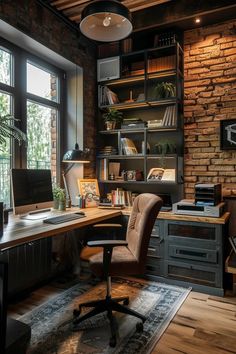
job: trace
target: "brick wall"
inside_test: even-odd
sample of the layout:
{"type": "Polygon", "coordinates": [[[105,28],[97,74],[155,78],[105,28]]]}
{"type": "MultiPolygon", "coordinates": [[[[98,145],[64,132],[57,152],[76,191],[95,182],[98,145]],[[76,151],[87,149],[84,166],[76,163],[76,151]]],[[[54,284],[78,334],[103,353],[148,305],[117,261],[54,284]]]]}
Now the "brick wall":
{"type": "MultiPolygon", "coordinates": [[[[95,73],[96,64],[94,52],[93,48],[89,46],[89,42],[78,37],[77,32],[66,25],[50,11],[43,7],[34,0],[4,0],[0,2],[0,18],[15,27],[44,45],[59,54],[83,68],[84,78],[84,136],[84,146],[91,148],[95,153],[95,131],[96,125],[95,121],[97,100],[96,99],[96,71],[95,73]]],[[[90,177],[94,176],[94,163],[85,165],[85,176],[90,177]]],[[[62,151],[64,150],[62,146],[62,151]]]]}
{"type": "Polygon", "coordinates": [[[193,198],[194,194],[194,186],[196,182],[209,183],[221,183],[223,187],[223,195],[236,194],[236,145],[234,150],[220,150],[220,120],[229,119],[235,119],[236,124],[236,21],[229,21],[227,22],[196,29],[190,31],[186,31],[184,37],[184,62],[185,66],[184,101],[184,119],[185,147],[185,198],[193,198]]]}

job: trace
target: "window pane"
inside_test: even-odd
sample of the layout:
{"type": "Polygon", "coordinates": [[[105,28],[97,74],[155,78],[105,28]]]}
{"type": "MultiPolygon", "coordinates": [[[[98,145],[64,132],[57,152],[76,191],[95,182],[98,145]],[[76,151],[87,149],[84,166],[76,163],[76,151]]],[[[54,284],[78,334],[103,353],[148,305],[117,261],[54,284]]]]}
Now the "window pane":
{"type": "Polygon", "coordinates": [[[28,140],[27,153],[27,168],[47,168],[52,170],[52,176],[56,176],[56,128],[57,112],[56,110],[36,103],[31,101],[27,101],[27,136],[28,140]]]}
{"type": "Polygon", "coordinates": [[[12,81],[11,72],[12,74],[11,66],[12,68],[12,55],[6,51],[0,48],[0,82],[9,85],[11,85],[12,81]]]}
{"type": "MultiPolygon", "coordinates": [[[[10,155],[10,139],[6,138],[6,144],[0,144],[0,201],[2,201],[8,206],[10,206],[10,162],[11,164],[10,155]]],[[[11,106],[12,98],[10,95],[0,92],[0,116],[3,116],[10,113],[11,111],[11,106]]]]}
{"type": "Polygon", "coordinates": [[[58,102],[58,92],[57,85],[58,81],[57,77],[53,74],[34,65],[28,62],[27,63],[27,92],[36,95],[53,101],[58,102]]]}

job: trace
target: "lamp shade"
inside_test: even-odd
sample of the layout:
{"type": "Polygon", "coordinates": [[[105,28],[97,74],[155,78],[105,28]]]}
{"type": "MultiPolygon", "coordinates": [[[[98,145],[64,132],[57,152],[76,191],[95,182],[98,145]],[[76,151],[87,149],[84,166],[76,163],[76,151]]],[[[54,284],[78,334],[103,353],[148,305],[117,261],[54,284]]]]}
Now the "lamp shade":
{"type": "Polygon", "coordinates": [[[132,31],[131,15],[127,7],[122,4],[116,0],[99,0],[92,2],[86,6],[82,12],[80,25],[80,29],[83,34],[87,37],[94,40],[104,42],[108,42],[117,41],[122,39],[128,36],[132,31]]]}
{"type": "Polygon", "coordinates": [[[88,157],[89,149],[87,149],[84,151],[80,150],[79,147],[78,142],[77,144],[76,142],[75,147],[73,150],[69,150],[64,154],[62,162],[73,163],[89,163],[90,161],[88,157]]]}

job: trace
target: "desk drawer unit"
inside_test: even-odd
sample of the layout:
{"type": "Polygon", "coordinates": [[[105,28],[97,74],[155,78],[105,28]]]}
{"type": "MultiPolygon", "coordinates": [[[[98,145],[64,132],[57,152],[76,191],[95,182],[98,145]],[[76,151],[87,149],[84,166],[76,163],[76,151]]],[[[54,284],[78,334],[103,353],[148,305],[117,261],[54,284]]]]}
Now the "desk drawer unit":
{"type": "Polygon", "coordinates": [[[163,221],[156,221],[155,223],[152,232],[149,244],[147,257],[146,268],[146,274],[149,275],[164,275],[163,271],[164,249],[164,244],[163,225],[163,221]]]}
{"type": "Polygon", "coordinates": [[[165,252],[166,256],[164,270],[165,276],[171,278],[196,284],[200,284],[212,287],[223,287],[223,252],[222,225],[215,224],[178,221],[167,221],[166,219],[164,228],[165,240],[165,252]]]}

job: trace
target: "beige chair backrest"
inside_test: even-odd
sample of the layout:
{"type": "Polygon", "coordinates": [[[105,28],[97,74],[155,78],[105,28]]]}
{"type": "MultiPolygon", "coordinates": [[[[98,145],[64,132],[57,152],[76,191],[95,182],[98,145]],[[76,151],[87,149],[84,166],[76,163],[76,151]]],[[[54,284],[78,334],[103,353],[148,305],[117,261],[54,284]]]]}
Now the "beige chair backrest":
{"type": "Polygon", "coordinates": [[[137,260],[139,264],[139,272],[143,271],[145,266],[148,248],[150,238],[153,227],[157,216],[162,205],[162,199],[154,194],[148,193],[143,193],[135,198],[127,229],[126,238],[128,243],[128,247],[137,260]]]}

